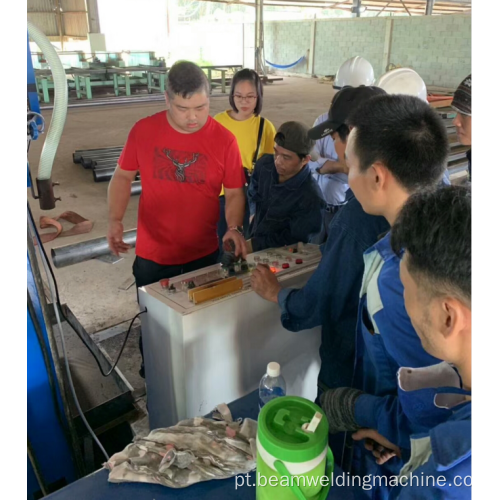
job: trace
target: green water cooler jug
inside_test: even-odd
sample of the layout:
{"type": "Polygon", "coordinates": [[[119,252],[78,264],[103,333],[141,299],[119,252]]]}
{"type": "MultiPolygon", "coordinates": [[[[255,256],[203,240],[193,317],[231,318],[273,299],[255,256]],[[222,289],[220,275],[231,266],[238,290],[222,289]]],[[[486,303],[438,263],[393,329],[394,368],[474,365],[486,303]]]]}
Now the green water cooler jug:
{"type": "Polygon", "coordinates": [[[300,397],[286,396],[274,399],[265,405],[260,412],[258,420],[257,447],[257,500],[324,500],[327,496],[330,488],[334,462],[332,453],[328,445],[328,425],[326,417],[320,408],[309,400],[300,397]],[[313,433],[306,427],[313,421],[310,427],[315,427],[313,433]]]}

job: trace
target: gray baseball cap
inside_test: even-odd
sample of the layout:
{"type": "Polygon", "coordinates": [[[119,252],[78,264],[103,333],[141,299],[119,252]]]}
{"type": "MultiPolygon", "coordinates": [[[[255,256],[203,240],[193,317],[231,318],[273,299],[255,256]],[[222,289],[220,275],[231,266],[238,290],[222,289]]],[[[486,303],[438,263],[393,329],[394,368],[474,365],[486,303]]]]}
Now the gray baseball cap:
{"type": "Polygon", "coordinates": [[[290,121],[282,124],[279,128],[275,138],[275,143],[279,146],[290,151],[294,152],[299,155],[309,155],[313,149],[315,141],[309,138],[308,135],[309,128],[303,123],[294,121],[290,121]]]}

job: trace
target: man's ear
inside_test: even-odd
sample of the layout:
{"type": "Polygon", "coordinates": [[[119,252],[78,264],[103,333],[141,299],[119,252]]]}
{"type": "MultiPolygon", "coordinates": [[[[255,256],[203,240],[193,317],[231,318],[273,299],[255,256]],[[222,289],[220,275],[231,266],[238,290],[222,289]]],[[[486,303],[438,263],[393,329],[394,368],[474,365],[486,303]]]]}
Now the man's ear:
{"type": "Polygon", "coordinates": [[[445,297],[441,302],[440,307],[441,311],[440,332],[444,338],[448,340],[461,335],[463,331],[470,329],[471,321],[471,313],[470,309],[457,299],[452,297],[445,297]]]}
{"type": "Polygon", "coordinates": [[[376,162],[371,165],[368,173],[372,181],[372,185],[373,189],[378,191],[384,188],[388,182],[390,173],[387,168],[380,162],[376,162]]]}
{"type": "Polygon", "coordinates": [[[311,155],[306,155],[306,156],[303,160],[302,164],[303,166],[310,162],[311,160],[311,155]]]}
{"type": "Polygon", "coordinates": [[[170,101],[168,95],[168,94],[166,91],[164,94],[166,105],[166,109],[169,110],[170,108],[170,101]]]}

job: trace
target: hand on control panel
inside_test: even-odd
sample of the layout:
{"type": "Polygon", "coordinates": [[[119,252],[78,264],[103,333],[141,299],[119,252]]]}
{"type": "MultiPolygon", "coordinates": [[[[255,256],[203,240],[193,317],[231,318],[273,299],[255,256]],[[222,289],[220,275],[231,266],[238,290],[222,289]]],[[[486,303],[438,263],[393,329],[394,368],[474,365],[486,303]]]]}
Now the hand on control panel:
{"type": "Polygon", "coordinates": [[[234,253],[236,257],[240,256],[244,259],[246,259],[247,253],[248,255],[246,241],[242,234],[237,230],[231,227],[226,233],[223,238],[224,247],[226,250],[226,245],[231,243],[234,248],[234,253]]]}
{"type": "Polygon", "coordinates": [[[274,273],[265,265],[259,264],[253,272],[251,276],[251,287],[258,295],[267,300],[273,302],[278,303],[278,294],[281,289],[281,287],[274,273]]]}

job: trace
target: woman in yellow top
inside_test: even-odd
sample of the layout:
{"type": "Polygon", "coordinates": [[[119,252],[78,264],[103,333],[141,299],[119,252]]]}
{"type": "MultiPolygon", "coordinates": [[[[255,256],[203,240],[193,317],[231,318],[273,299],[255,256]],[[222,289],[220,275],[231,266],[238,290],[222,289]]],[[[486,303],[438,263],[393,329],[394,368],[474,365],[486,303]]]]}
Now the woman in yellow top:
{"type": "MultiPolygon", "coordinates": [[[[260,117],[263,103],[263,85],[257,73],[250,69],[242,69],[235,74],[232,80],[229,101],[231,109],[218,114],[213,118],[235,135],[240,151],[243,165],[248,182],[256,161],[264,154],[274,154],[274,140],[276,133],[275,127],[269,120],[260,117]],[[262,130],[260,144],[257,143],[262,120],[262,130]]],[[[224,190],[222,189],[220,200],[220,215],[218,227],[219,242],[222,252],[222,238],[227,230],[225,214],[225,203],[224,190]]],[[[244,233],[247,238],[249,222],[248,200],[246,204],[244,223],[244,233]]]]}

